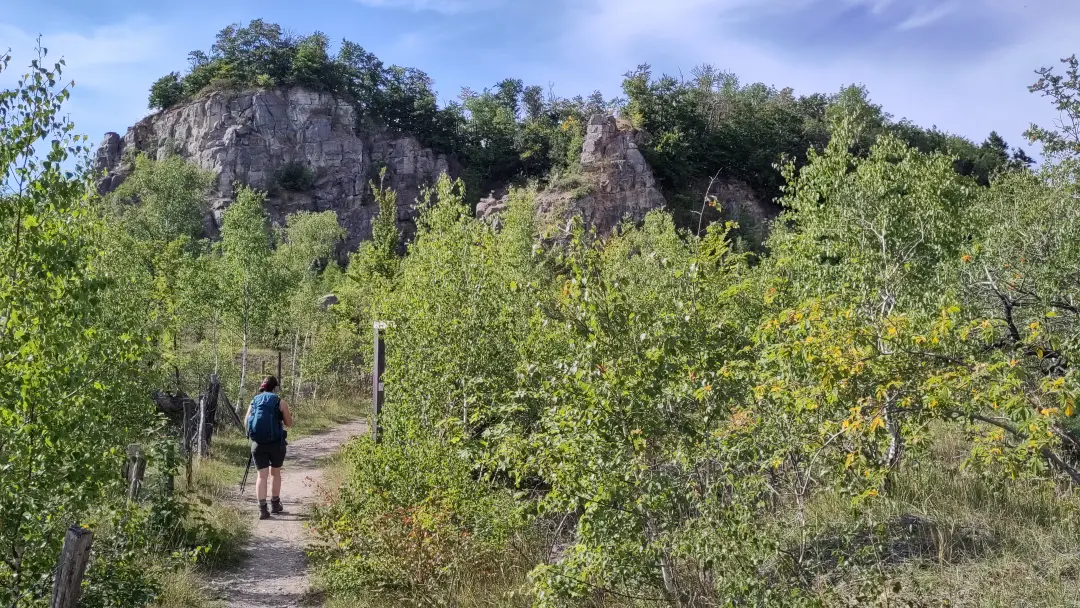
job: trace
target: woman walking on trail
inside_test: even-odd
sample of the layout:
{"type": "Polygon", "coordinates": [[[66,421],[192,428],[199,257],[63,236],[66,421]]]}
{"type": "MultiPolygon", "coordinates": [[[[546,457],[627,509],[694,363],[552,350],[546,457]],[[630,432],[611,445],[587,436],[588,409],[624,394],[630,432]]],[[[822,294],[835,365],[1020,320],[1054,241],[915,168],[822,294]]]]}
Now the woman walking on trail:
{"type": "Polygon", "coordinates": [[[266,376],[260,385],[258,394],[252,399],[246,418],[247,435],[252,442],[252,457],[258,471],[256,487],[261,520],[270,519],[271,513],[278,514],[284,511],[280,500],[281,478],[281,470],[286,453],[286,429],[292,426],[293,422],[291,412],[275,392],[278,386],[278,380],[273,376],[266,376]],[[267,481],[268,475],[272,481],[272,494],[270,510],[267,505],[267,481]]]}

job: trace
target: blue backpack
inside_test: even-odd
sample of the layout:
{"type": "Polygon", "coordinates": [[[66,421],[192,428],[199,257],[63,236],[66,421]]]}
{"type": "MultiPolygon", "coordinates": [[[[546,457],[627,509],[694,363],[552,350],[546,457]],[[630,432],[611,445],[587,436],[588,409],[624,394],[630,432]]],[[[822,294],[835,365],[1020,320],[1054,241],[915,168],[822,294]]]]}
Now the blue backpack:
{"type": "Polygon", "coordinates": [[[251,404],[252,414],[247,423],[247,437],[258,444],[271,444],[281,442],[284,438],[284,430],[281,418],[280,399],[277,395],[271,392],[266,392],[256,395],[251,404]]]}

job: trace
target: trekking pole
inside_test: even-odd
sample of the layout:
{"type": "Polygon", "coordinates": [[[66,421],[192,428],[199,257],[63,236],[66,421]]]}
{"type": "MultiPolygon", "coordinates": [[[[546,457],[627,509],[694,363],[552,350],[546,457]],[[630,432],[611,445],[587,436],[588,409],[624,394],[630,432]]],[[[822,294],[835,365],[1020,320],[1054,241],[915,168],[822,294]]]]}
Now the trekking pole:
{"type": "Polygon", "coordinates": [[[240,486],[240,493],[243,494],[252,464],[253,460],[253,455],[249,454],[249,457],[240,486]]]}

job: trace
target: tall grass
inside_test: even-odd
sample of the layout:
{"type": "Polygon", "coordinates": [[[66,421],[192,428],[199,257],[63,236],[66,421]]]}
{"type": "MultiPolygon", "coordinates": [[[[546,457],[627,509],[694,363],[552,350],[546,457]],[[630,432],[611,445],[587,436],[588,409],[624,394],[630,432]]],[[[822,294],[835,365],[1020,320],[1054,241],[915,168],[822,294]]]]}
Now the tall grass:
{"type": "Polygon", "coordinates": [[[169,573],[164,577],[162,591],[155,603],[156,608],[226,608],[225,603],[211,599],[205,590],[201,576],[194,567],[189,566],[169,573]]]}
{"type": "MultiPolygon", "coordinates": [[[[856,513],[847,497],[823,492],[809,501],[801,513],[792,508],[779,520],[778,534],[784,535],[793,554],[822,556],[821,547],[842,548],[850,560],[860,549],[871,548],[864,555],[875,563],[865,564],[883,579],[900,585],[894,593],[898,605],[927,606],[1080,606],[1080,497],[1071,489],[1040,482],[1004,478],[999,474],[963,464],[970,446],[960,433],[939,429],[932,434],[926,457],[909,461],[896,478],[893,490],[856,513]],[[846,543],[836,544],[836,530],[847,530],[846,543]]],[[[815,570],[814,584],[827,603],[838,603],[854,585],[854,580],[838,580],[823,559],[815,570]]]]}
{"type": "MultiPolygon", "coordinates": [[[[1041,482],[1004,478],[1001,473],[964,464],[971,445],[961,432],[935,429],[928,438],[926,452],[905,462],[888,494],[856,508],[848,496],[826,490],[812,496],[800,510],[793,504],[779,508],[762,525],[805,574],[806,588],[825,606],[867,605],[855,599],[866,582],[875,584],[878,605],[971,607],[1080,606],[1080,496],[1074,490],[1041,482]]],[[[533,600],[527,573],[546,559],[550,535],[522,533],[523,542],[513,542],[497,567],[498,576],[464,576],[433,590],[428,598],[409,605],[448,605],[463,608],[530,606],[533,600]]],[[[382,594],[357,592],[329,597],[327,608],[386,608],[397,604],[382,594]]],[[[332,488],[348,483],[351,473],[345,461],[337,457],[327,473],[332,488]]],[[[624,598],[590,598],[586,605],[616,608],[643,605],[624,598]]],[[[324,574],[336,566],[323,564],[324,574]]]]}

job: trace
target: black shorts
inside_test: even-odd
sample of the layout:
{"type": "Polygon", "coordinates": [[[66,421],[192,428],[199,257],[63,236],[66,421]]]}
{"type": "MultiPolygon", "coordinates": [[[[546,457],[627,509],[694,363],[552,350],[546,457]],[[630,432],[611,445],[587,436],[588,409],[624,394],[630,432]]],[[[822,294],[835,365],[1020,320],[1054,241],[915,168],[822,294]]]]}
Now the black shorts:
{"type": "Polygon", "coordinates": [[[260,470],[268,467],[281,468],[286,454],[286,442],[282,441],[278,443],[264,444],[258,444],[252,441],[252,455],[257,468],[260,470]]]}

